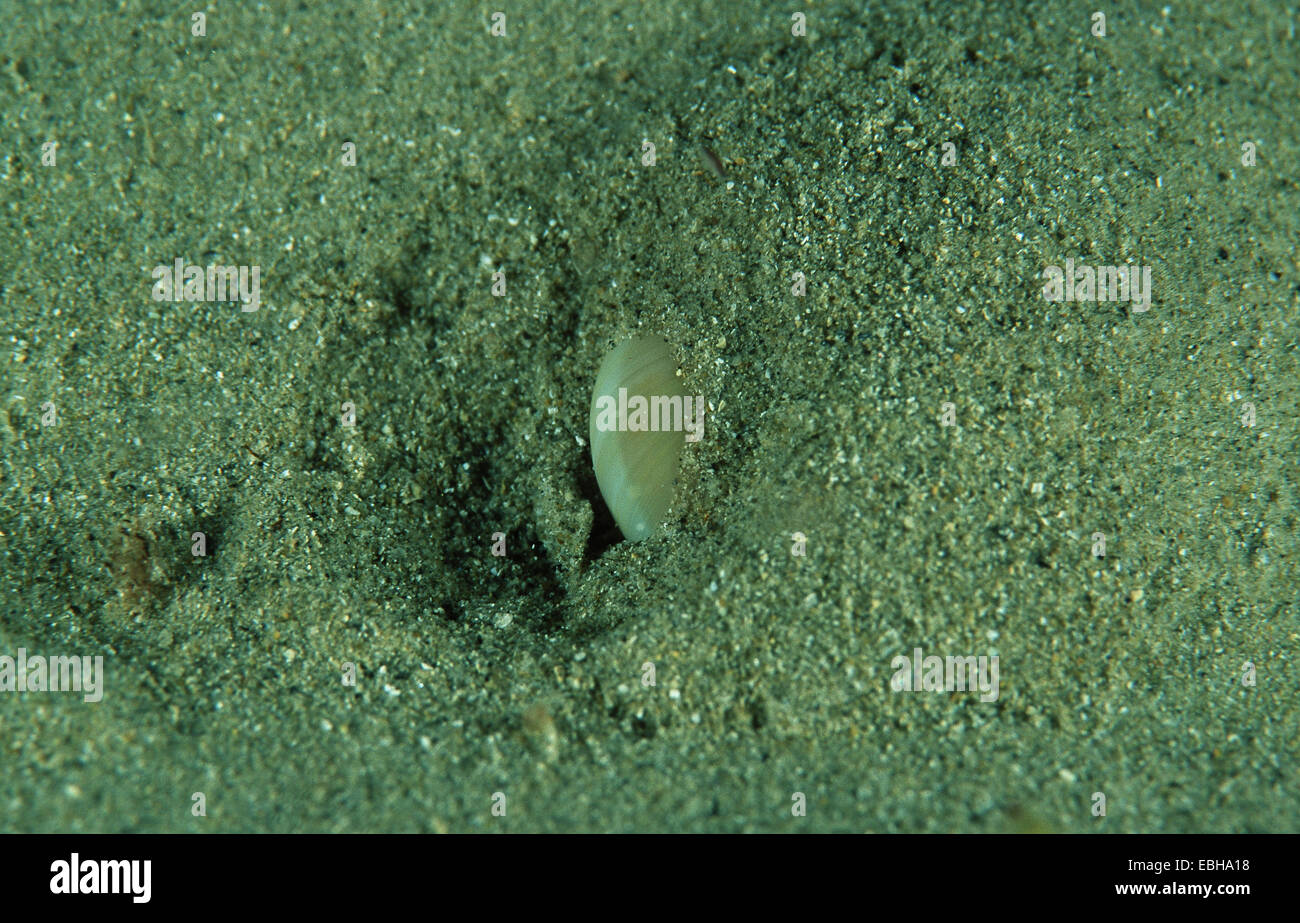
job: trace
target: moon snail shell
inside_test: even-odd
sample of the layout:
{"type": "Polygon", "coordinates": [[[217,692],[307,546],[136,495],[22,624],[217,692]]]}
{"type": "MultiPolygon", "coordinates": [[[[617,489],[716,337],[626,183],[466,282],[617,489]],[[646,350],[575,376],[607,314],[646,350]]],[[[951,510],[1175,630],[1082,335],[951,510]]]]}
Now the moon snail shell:
{"type": "Polygon", "coordinates": [[[652,534],[672,503],[680,454],[689,429],[692,441],[699,439],[703,425],[703,400],[697,397],[695,409],[676,375],[676,366],[667,344],[660,336],[646,335],[621,343],[604,357],[597,374],[589,418],[589,440],[599,490],[624,537],[637,542],[652,534]]]}

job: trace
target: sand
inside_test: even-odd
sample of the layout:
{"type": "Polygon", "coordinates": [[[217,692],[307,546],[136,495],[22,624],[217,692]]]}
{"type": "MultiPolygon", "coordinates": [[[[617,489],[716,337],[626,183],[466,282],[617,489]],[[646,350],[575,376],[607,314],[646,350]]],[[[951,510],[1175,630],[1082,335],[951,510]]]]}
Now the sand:
{"type": "Polygon", "coordinates": [[[1077,3],[808,4],[806,35],[792,35],[792,9],[740,2],[510,5],[503,37],[490,34],[493,8],[414,3],[210,4],[202,37],[172,4],[6,3],[0,54],[5,162],[0,184],[0,654],[103,656],[103,694],[0,691],[0,831],[826,831],[1297,832],[1297,676],[1298,238],[1296,10],[1271,2],[1114,9],[1100,38],[1077,3]],[[674,347],[687,391],[710,402],[704,438],[684,451],[676,501],[661,529],[643,543],[619,541],[594,481],[586,440],[592,384],[603,353],[635,332],[658,332],[674,347]],[[227,300],[155,301],[152,269],[177,261],[259,268],[258,310],[227,300]],[[1151,302],[1045,300],[1043,272],[1066,264],[1151,267],[1151,302]],[[997,697],[969,689],[895,691],[896,659],[997,656],[997,697]]]}

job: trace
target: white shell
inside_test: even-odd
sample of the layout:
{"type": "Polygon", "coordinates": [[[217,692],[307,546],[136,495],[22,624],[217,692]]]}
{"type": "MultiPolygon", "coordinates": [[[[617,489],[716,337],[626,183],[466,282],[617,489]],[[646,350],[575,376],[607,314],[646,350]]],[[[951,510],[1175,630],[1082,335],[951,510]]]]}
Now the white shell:
{"type": "Polygon", "coordinates": [[[651,535],[672,503],[679,458],[685,439],[682,431],[656,431],[600,430],[597,425],[600,398],[609,397],[618,405],[620,389],[627,389],[627,401],[638,395],[649,399],[655,396],[683,398],[684,394],[669,347],[661,337],[651,335],[639,337],[619,345],[604,357],[596,379],[589,418],[589,434],[593,465],[601,494],[625,538],[636,542],[651,535]]]}

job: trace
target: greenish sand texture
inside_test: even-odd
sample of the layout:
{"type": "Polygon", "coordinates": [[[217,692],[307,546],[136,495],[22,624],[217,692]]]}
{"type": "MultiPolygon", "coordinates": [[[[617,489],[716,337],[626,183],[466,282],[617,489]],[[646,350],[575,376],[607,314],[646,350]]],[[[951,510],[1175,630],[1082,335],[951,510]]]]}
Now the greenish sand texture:
{"type": "Polygon", "coordinates": [[[1294,3],[1122,4],[1096,36],[1086,8],[1074,3],[808,3],[805,36],[779,3],[545,3],[509,5],[503,35],[491,34],[493,7],[406,2],[210,4],[203,36],[175,3],[2,3],[0,41],[0,654],[104,656],[104,696],[0,691],[0,831],[1297,831],[1297,310],[1300,306],[1294,3]],[[602,355],[634,332],[659,332],[675,350],[685,390],[711,401],[703,440],[684,449],[675,502],[659,532],[640,544],[613,540],[585,446],[592,384],[602,355]],[[175,262],[259,267],[261,305],[154,300],[152,271],[175,262]],[[1151,267],[1152,303],[1045,301],[1043,270],[1066,263],[1151,267]],[[895,660],[925,655],[999,657],[999,694],[893,691],[895,660]]]}

